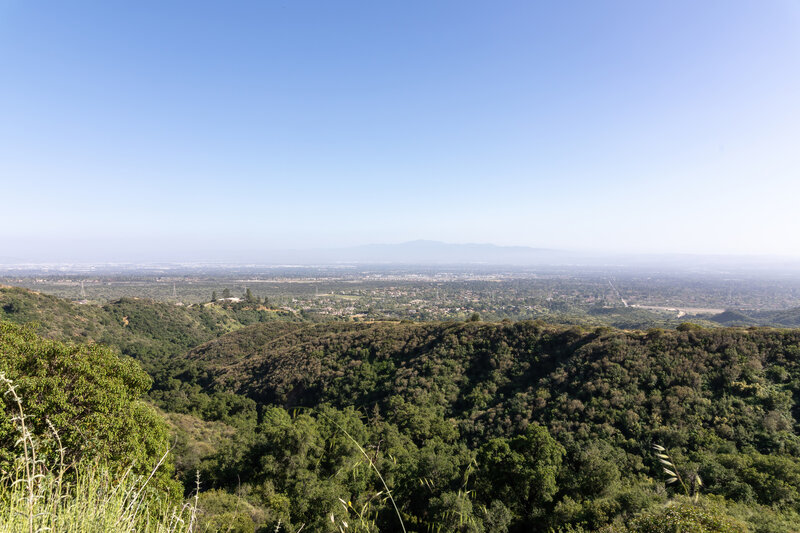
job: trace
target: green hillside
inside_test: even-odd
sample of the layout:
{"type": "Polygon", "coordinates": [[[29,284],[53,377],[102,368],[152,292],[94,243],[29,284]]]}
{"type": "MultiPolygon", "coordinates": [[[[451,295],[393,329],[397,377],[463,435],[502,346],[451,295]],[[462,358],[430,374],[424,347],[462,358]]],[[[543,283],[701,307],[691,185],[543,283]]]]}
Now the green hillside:
{"type": "MultiPolygon", "coordinates": [[[[652,454],[652,444],[664,444],[689,474],[700,473],[705,493],[757,509],[758,519],[773,529],[753,523],[758,531],[789,531],[779,517],[800,512],[800,403],[800,330],[701,328],[687,324],[676,330],[629,331],[556,327],[534,322],[504,323],[382,323],[368,324],[255,324],[193,349],[187,356],[204,390],[241,394],[269,408],[251,438],[249,452],[235,459],[220,454],[209,472],[222,487],[233,481],[226,476],[257,485],[267,482],[290,500],[303,495],[290,478],[309,473],[268,468],[284,445],[272,425],[334,439],[336,431],[326,427],[326,417],[342,417],[358,431],[362,441],[382,451],[376,457],[396,485],[396,496],[408,518],[419,523],[443,523],[449,511],[431,507],[433,501],[470,506],[473,522],[485,524],[497,518],[486,509],[508,514],[511,531],[540,531],[577,524],[592,530],[664,500],[662,466],[652,454]],[[553,449],[546,476],[537,465],[524,466],[529,438],[553,449]]],[[[288,519],[306,520],[310,517],[291,509],[288,519]]]]}
{"type": "Polygon", "coordinates": [[[185,306],[145,299],[123,298],[103,305],[79,304],[52,296],[14,287],[0,287],[0,319],[19,324],[37,323],[37,332],[48,338],[81,342],[97,342],[116,348],[123,354],[135,357],[147,366],[155,360],[182,354],[190,348],[246,325],[260,322],[292,320],[297,319],[290,313],[250,304],[185,306]]]}
{"type": "MultiPolygon", "coordinates": [[[[673,330],[630,331],[548,325],[540,322],[347,322],[304,323],[255,306],[178,306],[128,298],[102,306],[79,305],[17,289],[1,289],[0,304],[4,320],[38,323],[38,331],[51,337],[104,343],[140,361],[154,379],[148,398],[162,410],[160,428],[170,427],[176,473],[190,497],[195,486],[195,470],[200,470],[202,522],[209,531],[432,531],[509,532],[750,531],[762,533],[797,531],[800,514],[800,330],[757,328],[706,328],[686,323],[673,330]],[[665,446],[674,484],[652,446],[665,446]]],[[[102,348],[55,343],[64,354],[102,353],[109,364],[134,364],[102,348]]],[[[18,378],[61,372],[36,357],[16,370],[18,378]]],[[[21,345],[50,346],[30,332],[15,353],[46,353],[21,345]]],[[[62,378],[52,382],[51,391],[72,390],[62,378]]],[[[117,428],[121,414],[97,415],[117,428]]],[[[34,409],[43,414],[50,408],[46,401],[34,409]]],[[[132,401],[147,389],[137,385],[132,401]]],[[[7,325],[17,338],[23,330],[7,325]]]]}
{"type": "Polygon", "coordinates": [[[728,310],[710,318],[711,321],[725,326],[746,326],[753,325],[795,328],[800,327],[800,308],[785,309],[787,310],[773,311],[728,310]]]}
{"type": "Polygon", "coordinates": [[[793,328],[800,327],[800,308],[794,308],[780,311],[757,312],[753,312],[751,316],[761,324],[773,324],[782,327],[791,327],[793,328]]]}

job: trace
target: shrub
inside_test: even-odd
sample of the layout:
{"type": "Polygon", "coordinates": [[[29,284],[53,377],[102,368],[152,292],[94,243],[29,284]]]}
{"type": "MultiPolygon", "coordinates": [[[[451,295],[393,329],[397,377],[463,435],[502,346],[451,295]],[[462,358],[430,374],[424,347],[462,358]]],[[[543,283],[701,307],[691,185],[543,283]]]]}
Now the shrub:
{"type": "Polygon", "coordinates": [[[16,411],[12,424],[17,436],[14,449],[20,451],[0,480],[0,532],[30,532],[55,531],[64,533],[92,531],[107,531],[153,533],[190,533],[194,530],[195,506],[174,507],[166,494],[152,485],[158,470],[164,463],[166,452],[147,476],[136,475],[129,467],[120,476],[100,462],[83,461],[78,464],[65,464],[65,459],[68,455],[57,432],[50,426],[53,440],[50,444],[56,449],[58,458],[52,463],[42,458],[39,446],[48,442],[35,436],[30,430],[32,419],[25,414],[14,384],[0,372],[0,383],[6,390],[7,403],[13,405],[16,411]]]}
{"type": "MultiPolygon", "coordinates": [[[[24,398],[31,434],[44,435],[52,429],[59,434],[65,455],[64,461],[68,464],[97,459],[119,473],[132,464],[134,474],[148,474],[153,466],[169,447],[168,429],[164,420],[140,398],[150,388],[151,380],[132,359],[119,357],[106,348],[96,345],[73,345],[44,339],[34,334],[31,328],[0,322],[0,371],[12,381],[17,394],[24,398]]],[[[12,417],[18,416],[18,407],[5,396],[0,399],[0,408],[6,415],[0,422],[0,464],[8,465],[13,459],[18,433],[11,422],[12,417]]],[[[180,487],[171,480],[172,466],[168,463],[160,468],[152,483],[162,490],[176,494],[180,487]]],[[[39,452],[54,460],[56,450],[45,442],[39,452]]]]}

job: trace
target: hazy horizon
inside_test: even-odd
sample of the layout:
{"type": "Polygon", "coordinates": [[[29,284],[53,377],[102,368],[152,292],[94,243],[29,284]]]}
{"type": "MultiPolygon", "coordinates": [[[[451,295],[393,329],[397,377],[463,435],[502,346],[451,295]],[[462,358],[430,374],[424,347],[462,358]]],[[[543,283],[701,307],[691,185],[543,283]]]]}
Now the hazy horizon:
{"type": "Polygon", "coordinates": [[[283,266],[291,265],[304,266],[367,265],[404,266],[448,266],[569,267],[587,267],[610,266],[623,268],[656,267],[666,270],[693,268],[757,268],[769,270],[800,270],[800,257],[774,254],[751,254],[633,253],[497,245],[493,243],[452,243],[421,239],[396,243],[373,243],[342,247],[334,247],[234,250],[215,250],[205,254],[179,249],[170,254],[153,255],[151,250],[144,249],[113,253],[103,250],[58,256],[46,251],[24,258],[0,254],[0,267],[60,265],[80,265],[89,266],[128,265],[135,266],[174,265],[283,266]]]}
{"type": "Polygon", "coordinates": [[[672,2],[660,5],[620,1],[555,4],[454,2],[248,2],[232,4],[197,2],[115,4],[0,1],[0,177],[4,223],[0,225],[0,257],[25,262],[232,261],[275,250],[333,249],[422,239],[454,243],[487,243],[592,253],[800,257],[800,224],[795,205],[800,187],[800,5],[793,2],[672,2]]]}

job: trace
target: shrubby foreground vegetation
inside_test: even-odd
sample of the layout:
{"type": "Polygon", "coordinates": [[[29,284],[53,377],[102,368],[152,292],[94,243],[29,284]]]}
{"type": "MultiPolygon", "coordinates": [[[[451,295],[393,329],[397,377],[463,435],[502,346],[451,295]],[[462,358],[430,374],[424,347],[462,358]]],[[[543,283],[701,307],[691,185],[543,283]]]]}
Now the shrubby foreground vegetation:
{"type": "MultiPolygon", "coordinates": [[[[133,464],[134,473],[147,477],[166,449],[173,445],[173,453],[148,484],[153,517],[193,496],[199,470],[202,490],[197,497],[196,530],[249,531],[564,531],[738,531],[800,531],[800,330],[701,328],[686,323],[675,330],[628,331],[551,326],[538,322],[360,323],[291,323],[277,318],[185,340],[185,351],[169,348],[180,335],[169,307],[149,314],[146,300],[136,302],[150,321],[151,352],[137,355],[123,336],[107,343],[115,349],[45,340],[27,329],[3,323],[0,342],[1,366],[28,404],[35,435],[48,436],[50,419],[76,465],[97,464],[114,480],[133,464]],[[651,446],[663,444],[683,480],[702,478],[702,486],[685,488],[673,482],[651,446]],[[126,354],[138,358],[152,379],[126,354]]],[[[11,421],[15,406],[5,397],[6,418],[0,427],[7,473],[18,454],[18,430],[11,421]]],[[[57,313],[38,330],[60,339],[59,325],[72,320],[57,313]]],[[[142,336],[129,320],[105,325],[142,336]]],[[[56,447],[40,444],[50,458],[57,459],[56,447]]]]}
{"type": "Polygon", "coordinates": [[[122,360],[107,349],[95,346],[68,345],[38,337],[28,328],[0,322],[0,386],[4,415],[0,429],[0,470],[0,531],[14,532],[27,531],[138,531],[170,533],[191,530],[192,516],[172,504],[180,494],[180,488],[172,478],[172,464],[164,462],[169,448],[167,426],[154,409],[140,399],[151,383],[149,377],[131,360],[122,360]]]}

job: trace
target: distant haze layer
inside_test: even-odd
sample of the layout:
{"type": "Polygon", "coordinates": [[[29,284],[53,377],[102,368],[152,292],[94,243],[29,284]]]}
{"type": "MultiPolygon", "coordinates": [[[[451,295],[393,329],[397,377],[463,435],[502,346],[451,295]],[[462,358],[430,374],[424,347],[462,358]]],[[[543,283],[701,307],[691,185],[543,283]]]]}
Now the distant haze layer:
{"type": "Polygon", "coordinates": [[[250,250],[228,251],[221,258],[219,250],[204,255],[177,251],[154,258],[143,259],[148,254],[138,255],[132,251],[114,253],[101,249],[78,255],[72,254],[58,255],[49,250],[41,250],[32,256],[24,257],[0,256],[0,267],[5,266],[6,270],[16,270],[21,266],[31,267],[34,271],[43,266],[62,268],[67,265],[97,266],[115,271],[115,265],[124,269],[136,266],[174,268],[181,266],[192,269],[204,266],[219,268],[236,268],[251,265],[274,266],[278,265],[315,266],[329,265],[422,266],[441,267],[456,266],[481,268],[502,266],[515,267],[587,267],[653,269],[664,272],[689,269],[723,272],[729,270],[747,270],[800,273],[800,259],[789,256],[753,256],[685,254],[630,254],[575,251],[476,243],[458,244],[424,240],[393,244],[376,244],[339,248],[250,250]]]}

